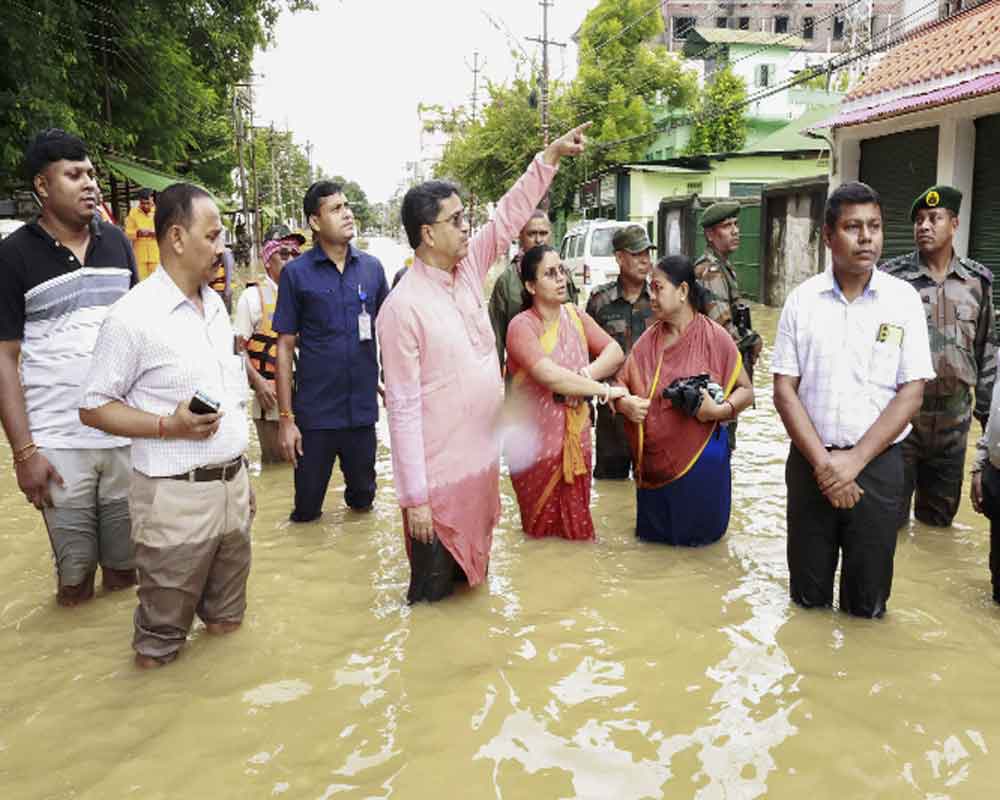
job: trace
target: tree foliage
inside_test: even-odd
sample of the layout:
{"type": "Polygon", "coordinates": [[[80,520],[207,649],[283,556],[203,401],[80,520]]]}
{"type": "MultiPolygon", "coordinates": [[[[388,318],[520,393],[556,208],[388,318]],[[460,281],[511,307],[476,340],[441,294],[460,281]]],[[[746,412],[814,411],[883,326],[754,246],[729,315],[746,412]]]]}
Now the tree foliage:
{"type": "Polygon", "coordinates": [[[747,95],[746,82],[728,66],[715,72],[710,83],[695,109],[695,121],[691,138],[686,148],[689,155],[732,152],[742,149],[747,140],[747,126],[745,102],[747,95]]]}
{"type": "MultiPolygon", "coordinates": [[[[307,156],[303,149],[294,143],[292,133],[268,128],[255,128],[253,140],[254,144],[253,161],[256,171],[262,218],[262,229],[267,230],[273,223],[293,221],[304,228],[302,204],[305,191],[313,180],[307,156]]],[[[248,206],[253,207],[252,187],[248,187],[248,206]]],[[[249,175],[250,163],[248,158],[246,164],[249,175]]]]}
{"type": "MultiPolygon", "coordinates": [[[[658,0],[602,0],[588,14],[580,30],[578,75],[571,84],[552,81],[549,92],[550,136],[554,137],[587,120],[593,123],[588,135],[593,144],[586,156],[563,165],[550,192],[552,208],[567,208],[572,204],[573,190],[585,176],[610,164],[639,158],[656,133],[651,108],[657,104],[682,107],[693,101],[697,88],[695,76],[683,69],[681,59],[648,42],[664,30],[658,0]]],[[[511,186],[543,143],[538,106],[538,72],[534,65],[522,61],[512,81],[488,86],[489,101],[477,121],[441,110],[437,127],[452,134],[436,172],[459,182],[484,200],[494,202],[511,186]]]]}
{"type": "Polygon", "coordinates": [[[0,59],[0,188],[9,189],[24,182],[19,170],[25,142],[45,127],[62,127],[81,136],[95,153],[115,151],[145,159],[221,192],[231,189],[230,174],[235,161],[231,114],[232,85],[248,77],[255,48],[266,46],[280,11],[312,8],[309,0],[33,0],[14,0],[5,7],[0,43],[5,58],[0,59]],[[110,100],[111,122],[107,118],[106,100],[110,100]]]}

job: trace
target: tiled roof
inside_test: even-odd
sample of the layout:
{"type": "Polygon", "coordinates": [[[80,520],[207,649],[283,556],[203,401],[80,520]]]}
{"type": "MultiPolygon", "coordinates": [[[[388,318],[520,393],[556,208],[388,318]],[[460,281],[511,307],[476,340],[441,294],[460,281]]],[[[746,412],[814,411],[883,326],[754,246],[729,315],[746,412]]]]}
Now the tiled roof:
{"type": "Polygon", "coordinates": [[[844,100],[849,103],[873,95],[914,87],[919,90],[922,84],[931,81],[945,81],[952,77],[959,79],[965,73],[994,66],[1000,69],[1000,2],[990,0],[941,22],[932,24],[889,51],[886,56],[844,100]]]}

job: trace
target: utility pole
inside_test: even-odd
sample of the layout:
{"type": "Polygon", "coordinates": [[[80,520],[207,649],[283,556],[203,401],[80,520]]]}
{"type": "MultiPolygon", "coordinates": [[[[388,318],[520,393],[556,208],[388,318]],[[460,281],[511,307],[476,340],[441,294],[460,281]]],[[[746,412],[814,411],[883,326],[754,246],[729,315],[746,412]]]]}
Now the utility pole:
{"type": "Polygon", "coordinates": [[[239,182],[241,205],[241,210],[244,216],[244,226],[249,221],[246,217],[247,213],[247,187],[246,174],[243,151],[244,124],[238,86],[234,86],[233,101],[233,120],[238,160],[239,182]]]}
{"type": "Polygon", "coordinates": [[[479,55],[478,51],[474,51],[474,56],[473,65],[469,66],[467,61],[466,65],[473,74],[473,88],[471,97],[472,107],[472,113],[471,117],[473,122],[477,119],[478,107],[478,76],[482,69],[486,65],[486,60],[484,59],[481,67],[479,61],[479,55]]]}
{"type": "Polygon", "coordinates": [[[528,36],[528,40],[542,45],[541,105],[541,124],[543,140],[543,146],[547,146],[549,142],[549,70],[548,47],[551,45],[565,48],[567,44],[548,39],[548,9],[555,4],[550,0],[539,0],[539,4],[542,8],[542,38],[528,36]]]}
{"type": "Polygon", "coordinates": [[[276,205],[278,212],[278,217],[276,222],[284,224],[283,211],[283,207],[279,174],[276,167],[275,154],[275,132],[273,122],[271,125],[269,139],[269,149],[273,199],[276,205]]]}
{"type": "MultiPolygon", "coordinates": [[[[256,153],[254,132],[253,83],[237,83],[235,87],[246,91],[237,93],[233,102],[239,107],[239,115],[240,127],[243,132],[248,133],[248,139],[247,143],[250,149],[250,166],[254,206],[251,233],[251,244],[250,257],[252,274],[256,275],[258,267],[259,245],[262,235],[259,202],[259,188],[256,169],[256,153]],[[249,116],[249,125],[244,128],[243,111],[249,116]]],[[[242,156],[240,153],[243,209],[247,211],[246,202],[245,172],[242,166],[242,156]]]]}

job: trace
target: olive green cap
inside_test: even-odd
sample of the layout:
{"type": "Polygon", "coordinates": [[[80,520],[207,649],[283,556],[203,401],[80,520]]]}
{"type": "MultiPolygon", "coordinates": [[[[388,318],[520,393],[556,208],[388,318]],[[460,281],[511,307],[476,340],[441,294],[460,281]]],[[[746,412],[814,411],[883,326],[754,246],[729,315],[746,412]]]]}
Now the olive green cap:
{"type": "Polygon", "coordinates": [[[738,217],[740,209],[740,202],[732,201],[726,201],[712,204],[703,212],[701,220],[701,227],[707,228],[729,219],[738,217]]]}
{"type": "Polygon", "coordinates": [[[962,193],[957,189],[947,185],[936,185],[927,189],[918,196],[911,207],[911,221],[915,220],[918,211],[927,208],[944,208],[951,211],[957,216],[961,207],[962,193]]]}
{"type": "Polygon", "coordinates": [[[626,251],[632,254],[637,254],[655,248],[650,241],[644,227],[640,225],[628,225],[630,226],[617,230],[613,237],[612,244],[614,251],[626,251]]]}

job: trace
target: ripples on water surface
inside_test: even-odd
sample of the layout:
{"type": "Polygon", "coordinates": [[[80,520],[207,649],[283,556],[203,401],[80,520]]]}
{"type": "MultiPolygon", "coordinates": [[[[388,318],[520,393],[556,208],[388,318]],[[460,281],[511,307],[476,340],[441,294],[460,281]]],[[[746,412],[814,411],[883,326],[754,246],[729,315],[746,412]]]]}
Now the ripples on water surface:
{"type": "MultiPolygon", "coordinates": [[[[601,536],[596,545],[524,541],[509,481],[503,484],[503,519],[496,535],[488,586],[432,607],[408,608],[403,601],[408,576],[385,446],[379,452],[380,489],[373,514],[361,517],[342,510],[342,484],[334,478],[322,523],[292,528],[287,522],[292,480],[288,467],[269,468],[255,478],[260,507],[245,629],[226,640],[210,639],[198,628],[178,663],[156,673],[137,673],[130,664],[132,594],[112,595],[69,613],[54,606],[48,542],[40,518],[15,489],[8,455],[0,467],[0,787],[1,798],[488,798],[849,798],[983,798],[996,796],[1000,767],[993,753],[1000,727],[994,708],[1000,614],[988,597],[986,523],[964,503],[955,529],[940,532],[915,526],[900,536],[893,596],[886,620],[871,623],[824,611],[805,612],[789,605],[784,554],[784,436],[772,407],[766,361],[757,379],[758,406],[741,421],[731,529],[721,544],[693,551],[637,544],[632,535],[634,499],[630,483],[596,482],[593,513],[601,536]]],[[[776,312],[754,309],[760,325],[773,335],[776,312]]]]}

